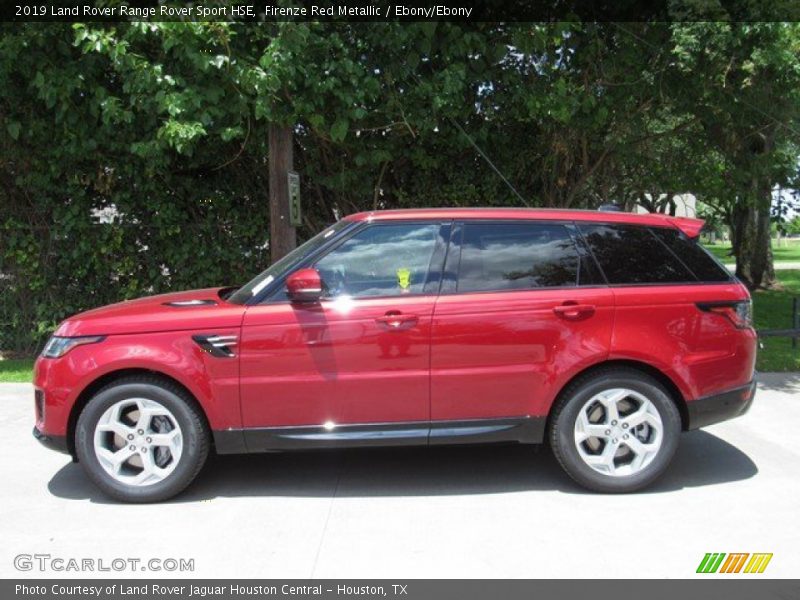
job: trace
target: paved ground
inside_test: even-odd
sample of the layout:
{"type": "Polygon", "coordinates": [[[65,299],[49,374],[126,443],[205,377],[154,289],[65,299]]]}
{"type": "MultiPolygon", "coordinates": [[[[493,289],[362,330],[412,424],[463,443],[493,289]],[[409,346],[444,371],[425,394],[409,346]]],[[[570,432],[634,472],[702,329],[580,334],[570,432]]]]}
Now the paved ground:
{"type": "Polygon", "coordinates": [[[800,375],[763,375],[755,406],[746,417],[685,435],[668,475],[649,492],[626,496],[607,496],[584,493],[561,474],[550,453],[521,446],[382,450],[214,458],[193,487],[176,501],[160,505],[134,506],[108,502],[66,457],[44,450],[32,439],[32,391],[27,384],[0,385],[2,451],[0,455],[0,577],[21,576],[13,567],[14,555],[44,553],[66,558],[194,558],[198,577],[569,577],[691,577],[705,552],[771,552],[775,555],[764,576],[796,577],[800,546],[800,453],[797,434],[800,421],[800,375]]]}
{"type": "MultiPolygon", "coordinates": [[[[800,262],[794,261],[777,261],[773,263],[773,265],[775,270],[796,270],[800,269],[800,262]]],[[[736,268],[736,264],[727,264],[725,265],[730,271],[734,272],[736,268]]]]}

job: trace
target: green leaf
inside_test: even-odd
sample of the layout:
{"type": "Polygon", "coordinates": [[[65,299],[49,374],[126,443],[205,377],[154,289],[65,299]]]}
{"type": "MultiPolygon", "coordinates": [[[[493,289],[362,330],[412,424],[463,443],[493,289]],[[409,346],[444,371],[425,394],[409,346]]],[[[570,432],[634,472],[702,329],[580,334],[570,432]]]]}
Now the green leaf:
{"type": "Polygon", "coordinates": [[[21,124],[16,121],[9,121],[7,124],[7,130],[9,134],[13,140],[18,140],[21,130],[21,124]]]}
{"type": "Polygon", "coordinates": [[[309,115],[308,120],[312,127],[319,129],[323,127],[325,122],[324,116],[315,112],[314,114],[309,115]]]}
{"type": "Polygon", "coordinates": [[[330,130],[330,135],[333,140],[338,142],[344,140],[347,134],[349,126],[349,120],[342,118],[340,118],[335,121],[330,130]]]}

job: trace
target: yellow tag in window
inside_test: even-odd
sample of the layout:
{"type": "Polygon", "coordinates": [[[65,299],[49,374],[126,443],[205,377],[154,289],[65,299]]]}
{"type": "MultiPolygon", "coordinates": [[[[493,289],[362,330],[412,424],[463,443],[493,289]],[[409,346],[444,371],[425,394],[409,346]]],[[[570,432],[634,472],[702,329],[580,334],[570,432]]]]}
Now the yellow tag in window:
{"type": "Polygon", "coordinates": [[[411,270],[405,268],[399,268],[396,272],[397,277],[398,285],[403,291],[408,291],[410,287],[411,270]]]}

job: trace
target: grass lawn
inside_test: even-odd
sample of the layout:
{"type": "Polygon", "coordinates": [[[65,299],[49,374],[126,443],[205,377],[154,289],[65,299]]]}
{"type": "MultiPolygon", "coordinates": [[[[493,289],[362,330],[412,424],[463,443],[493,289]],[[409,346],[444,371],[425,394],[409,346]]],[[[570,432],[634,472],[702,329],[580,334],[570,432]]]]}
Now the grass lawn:
{"type": "MultiPolygon", "coordinates": [[[[781,242],[782,246],[776,247],[773,243],[773,255],[775,261],[781,261],[800,262],[800,240],[793,239],[787,241],[781,242]]],[[[704,246],[719,259],[726,264],[735,264],[735,258],[728,255],[730,251],[731,247],[729,243],[718,243],[716,244],[708,244],[704,246]]]]}
{"type": "Polygon", "coordinates": [[[11,359],[7,360],[0,360],[0,383],[11,382],[30,382],[32,379],[32,371],[34,359],[11,359]]]}
{"type": "MultiPolygon", "coordinates": [[[[792,327],[791,318],[791,296],[800,296],[800,270],[779,270],[776,274],[784,287],[785,291],[758,291],[753,294],[754,312],[754,318],[756,329],[787,329],[792,327]]],[[[791,338],[763,338],[758,354],[757,369],[761,371],[800,371],[800,339],[796,350],[791,348],[791,338]]]]}
{"type": "MultiPolygon", "coordinates": [[[[800,296],[800,270],[779,270],[777,274],[785,289],[781,291],[757,291],[753,296],[755,325],[757,329],[782,329],[791,328],[791,299],[793,295],[800,296]]],[[[764,338],[761,342],[762,347],[758,354],[757,370],[762,371],[800,371],[800,347],[792,350],[790,338],[764,338]]],[[[0,382],[30,382],[32,378],[33,359],[16,359],[12,360],[0,360],[0,382]]]]}

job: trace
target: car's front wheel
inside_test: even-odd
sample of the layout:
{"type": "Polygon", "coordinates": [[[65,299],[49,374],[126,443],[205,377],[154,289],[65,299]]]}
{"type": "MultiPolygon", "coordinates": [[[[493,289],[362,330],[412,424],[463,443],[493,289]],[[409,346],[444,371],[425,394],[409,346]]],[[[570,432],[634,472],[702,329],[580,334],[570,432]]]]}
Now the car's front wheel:
{"type": "Polygon", "coordinates": [[[193,400],[179,387],[157,378],[145,377],[133,377],[119,380],[101,390],[91,398],[79,416],[75,433],[75,448],[79,460],[90,479],[103,491],[114,498],[129,502],[151,502],[165,500],[184,490],[195,478],[205,462],[209,449],[209,434],[203,418],[193,400]]]}
{"type": "Polygon", "coordinates": [[[652,378],[636,370],[621,368],[600,370],[578,379],[565,390],[554,409],[549,435],[551,447],[561,466],[577,483],[595,491],[624,493],[640,489],[650,484],[666,470],[676,450],[681,429],[680,415],[674,402],[661,384],[652,378]]]}

